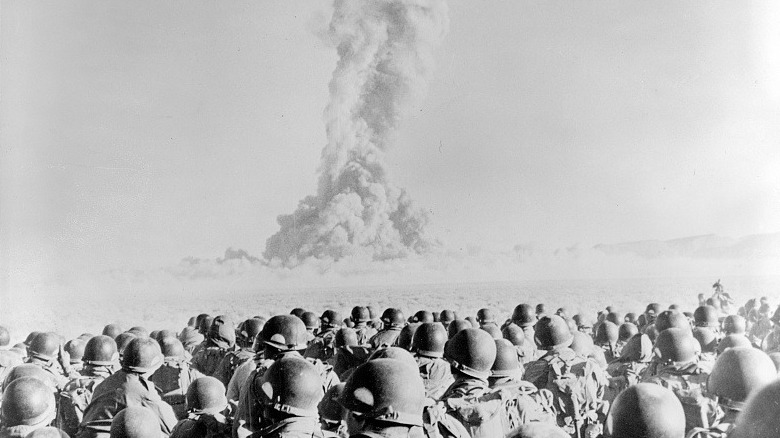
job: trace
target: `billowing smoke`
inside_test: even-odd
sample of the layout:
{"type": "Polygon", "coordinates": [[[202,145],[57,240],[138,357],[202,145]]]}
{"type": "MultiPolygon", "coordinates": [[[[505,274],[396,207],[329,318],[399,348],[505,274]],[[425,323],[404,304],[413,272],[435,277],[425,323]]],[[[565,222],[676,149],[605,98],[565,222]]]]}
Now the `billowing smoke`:
{"type": "Polygon", "coordinates": [[[277,217],[281,229],[267,240],[264,257],[272,263],[295,266],[309,257],[337,259],[354,255],[365,256],[375,260],[391,259],[428,251],[437,242],[424,231],[429,219],[424,211],[416,209],[407,193],[390,182],[384,160],[384,155],[405,112],[424,95],[432,68],[432,50],[442,39],[448,29],[448,12],[444,0],[336,0],[328,34],[338,50],[339,60],[329,85],[330,100],[324,112],[328,142],[322,152],[317,194],[303,199],[294,213],[277,217]]]}

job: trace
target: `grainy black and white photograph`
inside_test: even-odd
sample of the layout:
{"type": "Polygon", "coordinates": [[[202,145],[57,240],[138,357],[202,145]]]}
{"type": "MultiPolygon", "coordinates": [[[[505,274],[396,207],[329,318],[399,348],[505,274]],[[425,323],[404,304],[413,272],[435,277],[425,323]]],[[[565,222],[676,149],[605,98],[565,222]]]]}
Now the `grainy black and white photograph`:
{"type": "Polygon", "coordinates": [[[780,436],[780,5],[774,1],[576,1],[336,0],[330,1],[0,0],[0,438],[277,438],[320,437],[393,438],[767,438],[780,436]]]}

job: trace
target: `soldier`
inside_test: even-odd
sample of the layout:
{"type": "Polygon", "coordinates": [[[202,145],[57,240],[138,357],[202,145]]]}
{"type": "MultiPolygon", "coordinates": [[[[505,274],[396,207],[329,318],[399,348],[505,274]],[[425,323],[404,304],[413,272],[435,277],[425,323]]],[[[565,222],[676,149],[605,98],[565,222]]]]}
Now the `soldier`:
{"type": "Polygon", "coordinates": [[[342,328],[337,332],[334,340],[334,344],[336,349],[334,365],[334,369],[340,380],[345,380],[356,367],[367,361],[370,354],[370,349],[365,346],[358,345],[357,335],[353,328],[342,328]]]}
{"type": "Polygon", "coordinates": [[[70,369],[76,372],[80,372],[83,368],[83,364],[82,359],[87,341],[83,341],[79,339],[74,339],[67,342],[64,347],[69,356],[69,361],[70,369]]]}
{"type": "Polygon", "coordinates": [[[137,339],[137,336],[133,334],[128,332],[124,332],[119,335],[114,339],[117,345],[117,349],[119,356],[120,362],[122,359],[124,351],[133,339],[137,339]]]}
{"type": "Polygon", "coordinates": [[[251,318],[244,321],[238,334],[236,343],[240,349],[228,352],[217,367],[213,376],[220,380],[224,385],[228,385],[233,375],[240,366],[250,360],[256,355],[255,346],[255,341],[257,336],[264,326],[264,322],[257,318],[251,318]]]}
{"type": "Polygon", "coordinates": [[[343,407],[349,411],[347,424],[351,438],[370,438],[374,437],[391,438],[405,438],[410,436],[414,428],[423,426],[423,411],[425,400],[424,386],[421,379],[413,370],[394,359],[379,359],[370,361],[356,369],[354,374],[350,377],[339,400],[343,407]]]}
{"type": "Polygon", "coordinates": [[[752,345],[748,338],[742,335],[731,334],[723,337],[719,342],[717,347],[717,351],[718,355],[722,354],[725,351],[730,348],[737,347],[752,347],[752,345]]]}
{"type": "Polygon", "coordinates": [[[473,328],[470,322],[461,319],[457,319],[450,322],[446,328],[448,335],[448,340],[455,336],[459,332],[467,328],[473,328]]]}
{"type": "Polygon", "coordinates": [[[480,327],[481,328],[487,325],[492,325],[498,327],[497,319],[495,313],[491,309],[485,308],[481,308],[477,313],[477,321],[480,327]]]}
{"type": "Polygon", "coordinates": [[[402,329],[406,323],[405,318],[401,310],[396,308],[388,308],[382,313],[381,320],[383,326],[382,330],[378,332],[369,339],[368,343],[373,349],[393,345],[398,337],[402,329]]]}
{"type": "Polygon", "coordinates": [[[235,339],[235,326],[229,318],[223,315],[219,315],[213,319],[212,323],[207,335],[206,341],[201,345],[202,347],[193,354],[192,363],[192,367],[204,375],[213,375],[223,358],[230,352],[236,350],[235,339]]]}
{"type": "Polygon", "coordinates": [[[524,380],[529,381],[540,389],[549,389],[553,394],[553,404],[556,408],[557,424],[571,434],[585,434],[597,431],[605,413],[606,406],[603,402],[604,390],[608,382],[606,375],[596,362],[577,355],[570,347],[573,337],[564,320],[556,315],[544,317],[536,324],[536,341],[538,348],[547,352],[539,359],[526,365],[524,380]]]}
{"type": "Polygon", "coordinates": [[[658,333],[660,333],[669,328],[676,328],[685,329],[691,332],[691,326],[686,316],[678,311],[670,310],[666,310],[657,315],[655,323],[655,327],[658,333]]]}
{"type": "Polygon", "coordinates": [[[325,310],[320,318],[320,329],[316,337],[309,345],[303,356],[318,359],[331,365],[335,364],[335,355],[336,349],[334,344],[336,333],[341,327],[341,317],[339,313],[333,310],[325,310]]]}
{"type": "Polygon", "coordinates": [[[22,355],[13,350],[7,348],[10,343],[10,335],[7,328],[0,326],[0,381],[2,381],[9,370],[14,367],[23,363],[23,359],[22,355]]]}
{"type": "Polygon", "coordinates": [[[187,391],[186,397],[187,409],[187,417],[178,422],[171,433],[171,438],[229,438],[231,434],[231,421],[228,401],[225,395],[225,387],[217,378],[205,376],[198,378],[192,382],[187,391]]]}
{"type": "Polygon", "coordinates": [[[764,338],[772,331],[773,323],[770,318],[770,308],[768,304],[762,304],[758,309],[756,315],[756,320],[753,324],[749,332],[748,338],[755,346],[760,346],[764,338]]]}
{"type": "Polygon", "coordinates": [[[536,305],[535,312],[537,320],[542,318],[543,317],[547,316],[547,313],[545,304],[541,303],[536,305]]]}
{"type": "Polygon", "coordinates": [[[509,323],[502,331],[503,338],[509,341],[515,347],[519,360],[524,364],[528,363],[537,359],[536,354],[536,347],[532,340],[528,340],[523,329],[513,323],[509,323]]]}
{"type": "MultiPolygon", "coordinates": [[[[513,345],[508,341],[504,339],[495,339],[496,349],[496,358],[491,368],[491,372],[488,378],[489,387],[492,389],[502,386],[514,386],[523,382],[522,377],[524,373],[524,369],[520,363],[513,345]]],[[[533,385],[525,381],[528,385],[533,386],[533,385]]]]}
{"type": "Polygon", "coordinates": [[[440,399],[444,399],[482,395],[488,388],[488,378],[490,374],[490,369],[495,359],[496,351],[495,343],[491,336],[484,331],[479,329],[470,328],[459,331],[445,346],[444,357],[449,362],[454,381],[447,389],[440,399]]]}
{"type": "Polygon", "coordinates": [[[717,423],[708,429],[703,428],[693,429],[697,432],[687,435],[691,437],[724,436],[730,433],[737,416],[742,412],[744,404],[750,394],[775,380],[778,376],[774,365],[767,355],[759,350],[749,347],[738,347],[730,349],[718,358],[709,377],[707,385],[708,396],[715,398],[724,414],[717,423]]]}
{"type": "Polygon", "coordinates": [[[534,345],[534,326],[537,321],[533,308],[528,304],[521,304],[516,306],[511,319],[514,324],[523,329],[527,340],[530,342],[530,345],[534,345]]]}
{"type": "Polygon", "coordinates": [[[404,326],[395,342],[395,346],[406,349],[407,351],[411,351],[412,347],[413,337],[417,330],[422,324],[418,322],[413,322],[404,326]]]}
{"type": "Polygon", "coordinates": [[[148,438],[160,436],[158,418],[154,411],[148,408],[141,406],[130,406],[117,413],[110,426],[110,438],[148,438]]]}
{"type": "Polygon", "coordinates": [[[179,339],[182,343],[186,351],[191,355],[192,355],[194,351],[205,339],[203,335],[199,333],[197,329],[190,327],[185,327],[179,335],[179,339]]]}
{"type": "Polygon", "coordinates": [[[412,342],[412,349],[425,389],[427,398],[439,399],[454,380],[451,372],[449,363],[443,359],[444,351],[447,340],[447,335],[441,324],[432,322],[421,324],[415,333],[412,342]]]}
{"type": "Polygon", "coordinates": [[[300,318],[303,321],[308,333],[309,343],[315,338],[316,334],[316,330],[320,324],[320,320],[314,312],[307,311],[302,314],[300,318]]]}
{"type": "Polygon", "coordinates": [[[715,332],[708,328],[704,327],[695,327],[693,330],[693,335],[699,344],[699,366],[708,374],[711,372],[717,357],[717,349],[718,341],[715,332]]]}
{"type": "Polygon", "coordinates": [[[75,377],[79,374],[70,371],[70,366],[67,354],[63,349],[60,342],[60,337],[56,334],[52,332],[39,333],[30,343],[28,351],[29,356],[27,362],[40,367],[51,375],[51,380],[56,383],[57,388],[61,389],[67,384],[71,377],[75,377]]]}
{"type": "Polygon", "coordinates": [[[414,314],[410,322],[415,323],[420,323],[435,322],[434,317],[432,312],[425,310],[420,310],[414,314]]]}
{"type": "Polygon", "coordinates": [[[71,380],[60,393],[60,400],[58,404],[58,427],[70,435],[75,436],[82,420],[86,409],[90,403],[96,387],[112,374],[118,362],[118,355],[116,344],[112,338],[108,336],[101,335],[90,339],[85,348],[83,357],[84,368],[80,376],[71,380]]]}
{"type": "Polygon", "coordinates": [[[611,402],[622,391],[626,388],[639,382],[644,371],[647,367],[652,358],[653,352],[653,345],[648,336],[644,334],[637,334],[630,338],[622,350],[619,358],[608,365],[607,372],[609,376],[609,386],[605,394],[605,399],[611,402]]]}
{"type": "Polygon", "coordinates": [[[718,317],[718,312],[716,308],[712,306],[706,305],[697,308],[694,312],[694,327],[704,327],[710,329],[717,334],[720,332],[720,323],[718,317]]]}
{"type": "Polygon", "coordinates": [[[577,327],[577,330],[584,333],[590,333],[592,328],[592,322],[585,314],[579,313],[573,316],[572,318],[577,327]]]}
{"type": "Polygon", "coordinates": [[[371,321],[371,317],[369,311],[366,307],[356,306],[351,310],[351,320],[355,323],[354,329],[357,335],[359,345],[367,345],[370,338],[378,332],[375,329],[367,324],[371,321]]]}
{"type": "Polygon", "coordinates": [[[42,381],[33,377],[22,377],[13,381],[5,388],[0,415],[2,419],[2,428],[0,428],[0,438],[23,438],[33,431],[48,426],[56,417],[56,404],[54,395],[49,387],[42,381]]]}
{"type": "Polygon", "coordinates": [[[262,378],[254,380],[252,390],[256,403],[262,407],[262,422],[259,428],[252,434],[252,438],[268,437],[279,438],[298,438],[325,437],[319,425],[319,414],[317,408],[324,395],[322,382],[315,366],[299,356],[285,356],[275,361],[268,369],[262,378]]]}
{"type": "Polygon", "coordinates": [[[610,321],[604,321],[599,326],[595,338],[595,345],[603,350],[607,363],[611,362],[619,357],[619,352],[617,348],[617,344],[619,337],[619,330],[618,326],[610,321]]]}
{"type": "Polygon", "coordinates": [[[619,354],[625,344],[628,340],[639,332],[638,327],[634,324],[629,322],[625,322],[619,325],[618,330],[617,350],[619,354]]]}
{"type": "Polygon", "coordinates": [[[338,401],[344,391],[345,383],[340,383],[330,388],[325,394],[322,400],[318,406],[318,410],[320,421],[320,426],[326,438],[348,438],[346,419],[347,412],[338,401]]]}
{"type": "Polygon", "coordinates": [[[661,311],[661,305],[657,303],[651,303],[646,306],[645,312],[643,313],[644,319],[644,326],[640,326],[640,330],[642,330],[647,326],[654,326],[656,317],[661,311]]]}
{"type": "Polygon", "coordinates": [[[163,364],[151,375],[150,379],[160,391],[163,400],[171,406],[178,420],[185,418],[186,414],[186,401],[185,397],[189,386],[196,378],[203,377],[201,373],[190,367],[190,362],[186,359],[184,348],[180,341],[174,337],[164,338],[160,344],[161,349],[164,359],[163,364]]]}
{"type": "Polygon", "coordinates": [[[52,393],[56,395],[59,391],[55,382],[51,379],[51,375],[38,366],[31,364],[21,364],[9,370],[3,382],[3,391],[15,380],[24,377],[33,377],[44,382],[50,389],[52,393]]]}
{"type": "Polygon", "coordinates": [[[683,438],[685,434],[685,417],[682,405],[670,390],[654,385],[641,383],[632,386],[625,390],[616,398],[607,418],[605,426],[605,437],[612,438],[683,438]]]}
{"type": "Polygon", "coordinates": [[[452,310],[448,309],[443,309],[439,314],[439,321],[447,330],[450,324],[450,323],[458,319],[456,312],[452,310]]]}
{"type": "Polygon", "coordinates": [[[95,388],[91,402],[85,411],[83,419],[79,429],[78,438],[106,438],[109,434],[113,418],[125,407],[145,407],[151,409],[156,414],[158,421],[158,427],[164,434],[169,434],[177,421],[172,408],[160,398],[154,385],[148,378],[163,364],[163,357],[158,342],[148,338],[136,338],[131,341],[126,350],[121,363],[123,368],[107,378],[95,388]]]}
{"type": "Polygon", "coordinates": [[[741,415],[737,417],[733,430],[728,436],[728,438],[757,438],[776,437],[780,428],[780,406],[777,402],[780,398],[780,380],[776,380],[755,391],[751,397],[747,399],[745,406],[741,415]]]}
{"type": "Polygon", "coordinates": [[[745,317],[738,315],[730,315],[725,318],[723,325],[723,331],[724,335],[735,334],[745,335],[747,327],[745,317]]]}

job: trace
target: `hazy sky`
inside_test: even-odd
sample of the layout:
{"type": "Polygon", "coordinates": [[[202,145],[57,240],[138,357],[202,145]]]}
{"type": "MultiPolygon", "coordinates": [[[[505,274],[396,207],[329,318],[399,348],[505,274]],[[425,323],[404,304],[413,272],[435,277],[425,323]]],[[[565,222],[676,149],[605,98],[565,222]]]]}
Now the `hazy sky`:
{"type": "MultiPolygon", "coordinates": [[[[507,250],[517,243],[536,241],[557,245],[607,243],[713,233],[733,236],[780,231],[780,12],[776,1],[742,2],[540,1],[450,2],[450,33],[435,53],[436,67],[427,97],[407,118],[387,159],[394,181],[431,213],[432,229],[452,248],[474,245],[507,250]]],[[[185,256],[219,257],[229,245],[260,255],[266,239],[278,230],[277,215],[293,212],[299,200],[315,191],[320,151],[326,142],[322,114],[337,53],[321,37],[331,11],[324,2],[82,1],[1,1],[0,142],[0,226],[3,255],[10,278],[123,267],[138,268],[174,263],[185,256]]]]}

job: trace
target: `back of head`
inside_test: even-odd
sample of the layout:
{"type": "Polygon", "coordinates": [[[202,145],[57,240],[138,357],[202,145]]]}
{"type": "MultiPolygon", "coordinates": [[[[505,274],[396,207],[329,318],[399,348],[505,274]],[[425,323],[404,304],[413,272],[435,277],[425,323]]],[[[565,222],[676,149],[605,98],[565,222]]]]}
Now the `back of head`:
{"type": "Polygon", "coordinates": [[[547,350],[553,350],[569,346],[572,342],[573,336],[564,320],[560,317],[555,315],[540,318],[535,327],[535,342],[540,349],[547,350]]]}
{"type": "Polygon", "coordinates": [[[104,327],[102,331],[102,335],[110,337],[114,339],[122,333],[125,331],[117,324],[109,324],[104,327]]]}
{"type": "Polygon", "coordinates": [[[342,324],[342,320],[341,315],[337,312],[333,310],[325,310],[320,317],[320,323],[322,327],[329,328],[339,328],[342,324]]]}
{"type": "Polygon", "coordinates": [[[482,325],[480,329],[485,331],[489,334],[495,339],[503,339],[503,335],[499,327],[492,323],[488,323],[490,324],[482,325]]]}
{"type": "Polygon", "coordinates": [[[204,315],[202,319],[200,321],[198,328],[198,332],[204,336],[204,337],[208,336],[210,328],[212,324],[214,318],[212,316],[208,315],[204,315]]]}
{"type": "Polygon", "coordinates": [[[468,328],[473,328],[470,322],[462,319],[456,319],[448,323],[447,328],[448,338],[450,339],[455,336],[459,332],[468,328]]]}
{"type": "Polygon", "coordinates": [[[291,309],[290,315],[292,315],[296,317],[301,318],[302,316],[306,311],[305,309],[298,307],[291,309]]]}
{"type": "Polygon", "coordinates": [[[157,334],[153,338],[159,342],[161,343],[164,339],[169,338],[177,338],[177,334],[173,331],[168,329],[161,329],[163,330],[159,330],[157,334]]]}
{"type": "Polygon", "coordinates": [[[522,303],[516,306],[514,310],[511,318],[513,322],[517,325],[521,327],[525,327],[530,326],[535,324],[537,320],[535,311],[533,307],[529,304],[522,303]]]}
{"type": "Polygon", "coordinates": [[[725,351],[730,348],[737,347],[752,347],[750,340],[744,335],[731,334],[724,337],[720,340],[718,344],[717,349],[718,354],[721,354],[725,351]]]}
{"type": "Polygon", "coordinates": [[[138,337],[149,337],[149,332],[145,327],[139,326],[134,326],[129,329],[128,332],[133,334],[137,336],[138,337]]]}
{"type": "Polygon", "coordinates": [[[222,382],[215,378],[210,376],[196,378],[190,385],[187,390],[186,396],[187,408],[188,411],[196,414],[215,414],[224,411],[228,406],[228,402],[225,395],[226,391],[225,387],[222,382]]]}
{"type": "Polygon", "coordinates": [[[623,320],[623,316],[618,312],[609,312],[606,316],[605,320],[611,322],[617,326],[619,326],[624,322],[623,320]]]}
{"type": "Polygon", "coordinates": [[[733,431],[727,436],[730,438],[758,438],[775,437],[780,434],[780,404],[776,401],[780,400],[780,380],[776,380],[771,383],[764,386],[756,391],[749,397],[741,414],[736,419],[733,431]]]}
{"type": "Polygon", "coordinates": [[[445,327],[449,325],[453,321],[458,319],[458,317],[455,311],[448,309],[443,309],[439,314],[439,322],[440,322],[445,325],[445,327]]]}
{"type": "Polygon", "coordinates": [[[318,406],[318,410],[321,421],[329,423],[341,423],[342,419],[344,418],[345,410],[338,401],[344,391],[345,383],[343,382],[338,384],[334,385],[325,392],[324,396],[318,406]]]}
{"type": "Polygon", "coordinates": [[[266,408],[278,413],[300,417],[310,417],[317,418],[318,414],[317,407],[322,398],[324,393],[321,380],[315,366],[301,357],[285,356],[271,364],[261,380],[256,380],[254,384],[260,386],[255,388],[254,393],[260,395],[263,400],[259,400],[266,408]]]}
{"type": "MultiPolygon", "coordinates": [[[[406,349],[407,351],[411,351],[413,347],[413,339],[417,331],[422,324],[422,323],[413,322],[406,325],[401,331],[395,342],[398,347],[406,349]]],[[[443,331],[443,325],[442,328],[443,331]]]]}
{"type": "Polygon", "coordinates": [[[695,359],[697,350],[696,341],[690,332],[679,328],[669,328],[659,333],[655,343],[655,353],[661,363],[684,363],[689,362],[695,359]]]}
{"type": "Polygon", "coordinates": [[[123,354],[121,362],[122,369],[126,371],[140,374],[151,373],[158,369],[163,362],[163,356],[159,344],[151,338],[134,338],[128,345],[123,354]]]}
{"type": "Polygon", "coordinates": [[[121,410],[113,419],[111,423],[110,434],[110,438],[146,438],[159,437],[161,434],[160,421],[156,413],[148,408],[140,406],[133,406],[121,410]]]}
{"type": "Polygon", "coordinates": [[[261,331],[264,325],[264,321],[256,318],[250,318],[245,321],[242,325],[240,332],[240,336],[243,340],[244,344],[248,346],[252,346],[256,337],[261,331]]]}
{"type": "Polygon", "coordinates": [[[738,334],[742,335],[746,333],[746,326],[747,328],[746,320],[743,316],[737,315],[730,315],[725,318],[723,325],[723,329],[725,334],[738,334]]]}
{"type": "Polygon", "coordinates": [[[418,354],[423,356],[434,357],[442,357],[444,353],[444,348],[448,339],[448,335],[444,328],[440,323],[430,322],[421,324],[414,334],[412,342],[412,350],[418,354]]]}
{"type": "Polygon", "coordinates": [[[492,366],[496,356],[496,348],[494,340],[490,335],[481,329],[469,328],[459,332],[446,343],[444,356],[450,363],[451,367],[458,371],[470,376],[482,379],[486,379],[489,375],[492,366]]]}
{"type": "Polygon", "coordinates": [[[605,437],[612,438],[683,438],[685,434],[685,416],[682,405],[672,391],[659,385],[647,383],[640,383],[629,387],[620,393],[615,400],[610,410],[605,423],[605,437]]]}
{"type": "Polygon", "coordinates": [[[522,379],[522,371],[516,350],[510,342],[504,339],[495,339],[496,349],[496,357],[492,366],[491,367],[491,377],[512,377],[518,380],[522,379]]]}
{"type": "Polygon", "coordinates": [[[5,389],[0,414],[4,427],[21,426],[48,425],[56,416],[55,398],[51,388],[37,378],[28,376],[13,380],[5,389]]]}
{"type": "Polygon", "coordinates": [[[111,366],[117,363],[119,356],[116,343],[111,337],[104,335],[96,336],[89,340],[84,350],[83,360],[85,364],[95,366],[111,366]]]}
{"type": "Polygon", "coordinates": [[[583,357],[588,357],[594,350],[594,343],[592,338],[586,334],[581,332],[574,332],[573,335],[572,342],[570,347],[574,352],[583,357]]]}
{"type": "Polygon", "coordinates": [[[744,402],[752,392],[775,380],[778,376],[774,364],[767,354],[760,350],[750,347],[734,347],[725,351],[717,359],[708,380],[707,387],[710,395],[717,395],[719,398],[734,402],[744,402]]]}

